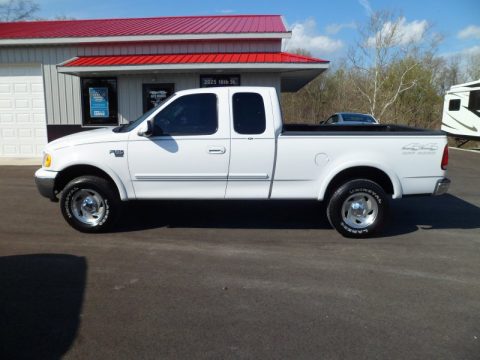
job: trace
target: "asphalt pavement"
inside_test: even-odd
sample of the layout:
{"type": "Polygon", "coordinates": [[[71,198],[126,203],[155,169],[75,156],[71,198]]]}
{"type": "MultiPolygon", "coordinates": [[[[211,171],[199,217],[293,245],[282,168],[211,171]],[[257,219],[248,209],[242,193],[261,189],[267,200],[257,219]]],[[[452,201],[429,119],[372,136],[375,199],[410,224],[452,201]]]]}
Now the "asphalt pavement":
{"type": "Polygon", "coordinates": [[[70,228],[63,220],[58,203],[52,203],[38,194],[33,181],[34,166],[0,166],[0,358],[69,359],[452,359],[480,359],[480,154],[451,150],[449,173],[452,183],[449,194],[438,197],[410,198],[392,202],[393,217],[385,236],[364,240],[345,239],[329,227],[322,205],[313,202],[275,201],[270,202],[218,201],[145,202],[133,204],[116,232],[96,235],[82,234],[70,228]]]}

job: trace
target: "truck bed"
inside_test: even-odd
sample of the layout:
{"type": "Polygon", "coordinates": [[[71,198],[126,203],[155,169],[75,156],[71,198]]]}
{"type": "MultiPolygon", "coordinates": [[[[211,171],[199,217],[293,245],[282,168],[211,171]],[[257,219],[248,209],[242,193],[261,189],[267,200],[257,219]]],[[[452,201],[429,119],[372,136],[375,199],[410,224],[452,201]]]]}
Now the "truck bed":
{"type": "Polygon", "coordinates": [[[338,135],[346,136],[344,135],[379,135],[383,136],[388,135],[407,135],[422,136],[427,135],[436,136],[446,134],[442,131],[417,128],[399,125],[381,124],[375,124],[365,125],[361,124],[355,125],[321,125],[299,124],[284,124],[282,130],[282,135],[286,136],[319,135],[329,136],[338,135]]]}

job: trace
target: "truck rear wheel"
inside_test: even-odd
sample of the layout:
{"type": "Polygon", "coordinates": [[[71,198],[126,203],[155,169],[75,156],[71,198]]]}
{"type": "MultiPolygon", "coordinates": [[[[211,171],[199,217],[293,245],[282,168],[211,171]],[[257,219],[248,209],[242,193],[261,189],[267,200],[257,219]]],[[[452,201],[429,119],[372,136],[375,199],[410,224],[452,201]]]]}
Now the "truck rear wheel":
{"type": "Polygon", "coordinates": [[[82,232],[86,232],[91,233],[104,231],[112,227],[120,215],[120,209],[121,203],[118,195],[111,185],[106,179],[95,176],[82,176],[71,181],[66,185],[62,193],[61,200],[61,207],[62,213],[66,221],[74,228],[82,232]]]}
{"type": "Polygon", "coordinates": [[[339,233],[346,237],[360,238],[369,237],[379,233],[383,228],[388,220],[389,214],[389,209],[388,198],[384,190],[376,183],[372,181],[364,179],[356,179],[348,182],[339,187],[331,197],[327,207],[327,216],[330,223],[339,233]]]}

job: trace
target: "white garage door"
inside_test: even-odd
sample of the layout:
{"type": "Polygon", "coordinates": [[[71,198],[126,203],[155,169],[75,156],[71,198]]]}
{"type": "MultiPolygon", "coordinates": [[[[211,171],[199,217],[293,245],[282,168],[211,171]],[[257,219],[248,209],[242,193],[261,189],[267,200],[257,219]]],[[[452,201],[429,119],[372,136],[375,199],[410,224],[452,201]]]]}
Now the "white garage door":
{"type": "Polygon", "coordinates": [[[33,157],[40,156],[43,148],[47,142],[45,107],[42,74],[40,65],[0,65],[0,156],[5,157],[33,157]]]}

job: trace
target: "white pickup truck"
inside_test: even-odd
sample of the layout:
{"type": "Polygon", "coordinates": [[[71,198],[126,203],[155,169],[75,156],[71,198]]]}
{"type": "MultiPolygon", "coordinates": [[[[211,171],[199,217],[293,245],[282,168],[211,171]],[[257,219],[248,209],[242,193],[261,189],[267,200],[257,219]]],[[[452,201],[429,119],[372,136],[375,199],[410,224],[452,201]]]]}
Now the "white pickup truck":
{"type": "Polygon", "coordinates": [[[282,124],[281,110],[275,89],[263,87],[224,87],[180,91],[133,122],[114,128],[105,128],[73,134],[49,143],[45,149],[43,165],[35,174],[36,185],[42,195],[55,201],[60,194],[62,212],[67,222],[76,229],[85,232],[99,232],[111,227],[119,217],[123,202],[140,199],[307,199],[327,202],[327,217],[332,226],[346,237],[366,237],[378,233],[386,223],[388,216],[389,198],[397,199],[409,195],[441,194],[447,191],[450,181],[445,177],[448,160],[447,139],[443,132],[388,125],[315,126],[282,124]]]}

